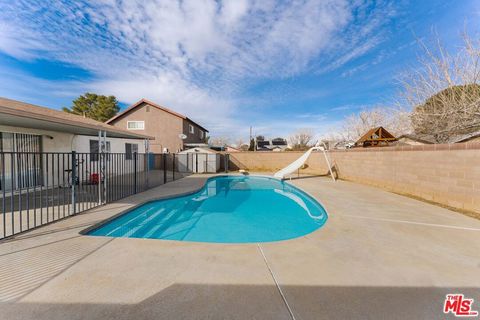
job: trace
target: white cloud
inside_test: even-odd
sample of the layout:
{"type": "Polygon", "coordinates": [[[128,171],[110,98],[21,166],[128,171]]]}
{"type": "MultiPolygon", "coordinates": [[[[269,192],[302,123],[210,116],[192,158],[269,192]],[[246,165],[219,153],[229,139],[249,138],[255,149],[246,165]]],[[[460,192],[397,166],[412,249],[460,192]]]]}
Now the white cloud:
{"type": "Polygon", "coordinates": [[[32,51],[45,51],[50,49],[38,39],[34,37],[30,36],[29,32],[20,28],[16,28],[10,24],[6,21],[0,21],[0,50],[8,55],[16,57],[25,60],[30,60],[39,57],[32,51]]]}
{"type": "Polygon", "coordinates": [[[233,108],[232,102],[227,99],[223,100],[217,96],[210,95],[207,91],[200,88],[177,77],[172,77],[169,75],[155,76],[136,79],[126,79],[104,80],[98,82],[94,82],[88,85],[89,90],[105,94],[112,94],[125,100],[133,102],[138,100],[142,97],[146,97],[150,100],[155,101],[164,106],[186,115],[196,121],[203,123],[212,123],[212,117],[217,121],[224,121],[232,116],[233,108]]]}
{"type": "Polygon", "coordinates": [[[5,2],[0,13],[0,51],[20,59],[42,58],[62,61],[86,69],[96,77],[91,83],[78,85],[82,90],[86,87],[94,91],[115,95],[122,101],[131,103],[144,96],[184,113],[210,127],[227,132],[239,125],[243,129],[241,115],[249,107],[238,103],[247,99],[242,95],[246,85],[259,80],[288,78],[315,69],[332,70],[364,54],[379,44],[383,38],[381,27],[394,10],[389,1],[380,1],[374,8],[365,1],[331,0],[312,0],[280,2],[269,0],[243,0],[225,1],[203,0],[153,1],[85,1],[73,2],[33,0],[26,2],[5,2]]]}

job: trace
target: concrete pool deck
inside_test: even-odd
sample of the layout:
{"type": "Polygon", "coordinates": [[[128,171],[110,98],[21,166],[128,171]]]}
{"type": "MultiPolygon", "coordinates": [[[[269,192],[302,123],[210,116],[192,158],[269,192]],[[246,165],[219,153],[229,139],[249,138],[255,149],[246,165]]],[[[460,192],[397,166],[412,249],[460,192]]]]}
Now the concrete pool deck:
{"type": "Polygon", "coordinates": [[[308,192],[322,203],[329,213],[329,219],[323,228],[303,237],[281,242],[257,244],[211,244],[142,239],[95,237],[79,235],[79,231],[148,199],[182,193],[200,188],[208,176],[191,176],[32,231],[0,244],[0,319],[293,319],[426,319],[443,318],[443,302],[447,293],[462,293],[475,300],[473,308],[480,311],[480,221],[446,209],[367,186],[320,177],[291,180],[293,184],[308,192]]]}

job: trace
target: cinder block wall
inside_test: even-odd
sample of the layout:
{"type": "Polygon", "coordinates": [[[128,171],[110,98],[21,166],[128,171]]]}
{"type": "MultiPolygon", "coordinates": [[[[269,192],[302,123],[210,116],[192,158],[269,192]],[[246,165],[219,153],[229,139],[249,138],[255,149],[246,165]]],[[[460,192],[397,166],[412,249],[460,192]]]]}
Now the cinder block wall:
{"type": "MultiPolygon", "coordinates": [[[[375,186],[394,192],[410,195],[459,209],[463,209],[480,213],[480,142],[472,143],[378,148],[364,148],[330,152],[330,157],[335,167],[338,178],[375,186]]],[[[247,169],[251,171],[263,171],[274,172],[284,167],[301,156],[302,152],[242,152],[230,154],[231,169],[247,169]]],[[[301,173],[320,174],[327,174],[327,167],[322,153],[314,153],[308,160],[306,169],[300,171],[301,173]]]]}

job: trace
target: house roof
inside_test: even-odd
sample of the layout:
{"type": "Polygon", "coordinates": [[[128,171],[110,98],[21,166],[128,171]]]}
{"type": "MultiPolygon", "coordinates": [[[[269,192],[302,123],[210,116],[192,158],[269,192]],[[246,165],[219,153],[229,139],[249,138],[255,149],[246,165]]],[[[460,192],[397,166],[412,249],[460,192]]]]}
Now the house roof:
{"type": "Polygon", "coordinates": [[[201,153],[206,154],[204,153],[213,154],[219,153],[218,152],[212,149],[207,147],[208,148],[200,147],[194,147],[196,148],[187,149],[180,152],[178,154],[198,153],[201,153]]]}
{"type": "Polygon", "coordinates": [[[356,144],[358,144],[369,141],[395,141],[396,139],[395,137],[382,127],[376,127],[369,130],[361,137],[357,140],[356,144]],[[378,138],[374,137],[374,135],[378,136],[378,138]]]}
{"type": "MultiPolygon", "coordinates": [[[[474,139],[480,137],[480,131],[470,133],[466,134],[462,134],[450,136],[448,140],[444,142],[446,143],[457,143],[466,142],[472,139],[474,139]]],[[[400,139],[404,137],[407,138],[424,143],[430,144],[434,144],[437,143],[434,136],[430,134],[404,134],[397,139],[400,139]]]]}
{"type": "Polygon", "coordinates": [[[142,99],[128,107],[127,109],[122,112],[119,113],[110,119],[106,121],[107,125],[118,119],[126,115],[136,108],[145,103],[150,105],[158,109],[171,114],[180,118],[188,121],[196,125],[206,132],[210,132],[202,126],[197,123],[184,115],[183,115],[172,110],[157,104],[151,101],[144,98],[142,98],[142,99]]]}
{"type": "Polygon", "coordinates": [[[61,111],[35,105],[10,99],[0,97],[0,124],[4,125],[62,132],[85,135],[97,135],[99,131],[106,131],[108,136],[120,138],[145,139],[155,139],[151,137],[115,127],[109,125],[89,118],[61,111]]]}
{"type": "Polygon", "coordinates": [[[405,134],[404,134],[399,137],[398,136],[398,140],[403,139],[401,138],[406,138],[423,143],[428,144],[433,144],[435,143],[432,136],[426,135],[405,134]]]}
{"type": "Polygon", "coordinates": [[[450,138],[448,142],[451,143],[457,143],[466,142],[472,139],[474,139],[480,137],[480,131],[476,131],[478,132],[468,133],[470,134],[457,135],[450,138]]]}

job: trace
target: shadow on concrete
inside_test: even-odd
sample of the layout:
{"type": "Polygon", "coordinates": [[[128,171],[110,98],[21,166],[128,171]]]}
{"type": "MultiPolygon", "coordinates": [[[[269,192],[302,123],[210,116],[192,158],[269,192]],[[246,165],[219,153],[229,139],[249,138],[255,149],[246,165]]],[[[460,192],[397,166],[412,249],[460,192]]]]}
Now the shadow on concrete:
{"type": "MultiPolygon", "coordinates": [[[[79,228],[85,228],[92,225],[96,224],[104,220],[106,220],[104,218],[93,220],[91,221],[70,225],[66,227],[62,227],[56,223],[62,220],[52,222],[49,224],[40,227],[36,230],[30,230],[26,232],[7,239],[3,240],[0,244],[12,243],[17,241],[22,240],[44,236],[79,228]],[[47,227],[48,225],[48,229],[43,227],[47,227]]],[[[80,214],[88,214],[88,211],[80,214]]]]}
{"type": "MultiPolygon", "coordinates": [[[[174,284],[138,303],[131,304],[99,303],[22,303],[0,303],[0,313],[3,319],[46,319],[50,320],[63,319],[210,319],[292,319],[276,287],[268,285],[246,285],[174,284]]],[[[476,301],[480,298],[479,288],[415,287],[372,287],[360,286],[356,287],[320,286],[298,286],[292,285],[282,287],[286,297],[296,319],[450,319],[454,319],[453,315],[443,315],[443,302],[447,293],[459,292],[476,301]]],[[[474,308],[478,308],[478,304],[474,304],[474,308]]]]}
{"type": "MultiPolygon", "coordinates": [[[[115,238],[89,240],[79,236],[75,236],[18,250],[0,255],[0,302],[17,300],[38,288],[50,280],[59,275],[71,267],[111,242],[115,238]]],[[[0,319],[8,319],[1,315],[1,306],[0,309],[0,319]]]]}

